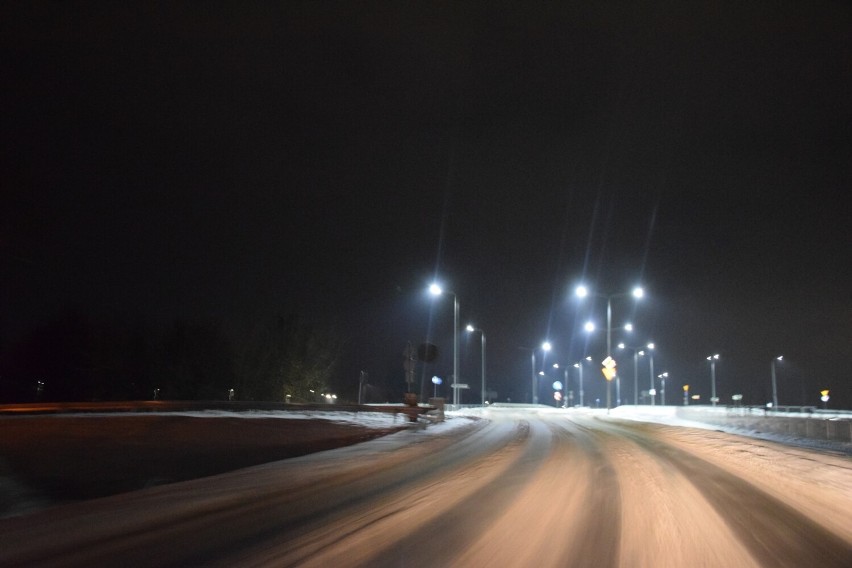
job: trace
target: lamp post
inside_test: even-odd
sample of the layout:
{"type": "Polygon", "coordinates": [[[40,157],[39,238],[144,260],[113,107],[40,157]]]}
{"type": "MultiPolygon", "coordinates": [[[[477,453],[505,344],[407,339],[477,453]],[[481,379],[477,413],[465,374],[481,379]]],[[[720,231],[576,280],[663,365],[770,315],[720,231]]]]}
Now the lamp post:
{"type": "MultiPolygon", "coordinates": [[[[536,348],[522,346],[518,346],[518,349],[527,350],[531,352],[531,400],[534,405],[538,403],[537,389],[536,360],[535,354],[536,352],[536,348]]],[[[550,351],[552,347],[548,341],[544,341],[540,347],[544,352],[550,351]]]]}
{"type": "Polygon", "coordinates": [[[442,384],[442,380],[440,377],[434,376],[433,376],[431,380],[434,386],[433,389],[433,397],[437,399],[437,391],[438,385],[442,384]]]}
{"type": "MultiPolygon", "coordinates": [[[[571,392],[571,401],[573,401],[573,391],[570,391],[569,384],[570,386],[569,365],[565,365],[563,368],[563,374],[564,380],[563,384],[564,388],[564,393],[563,408],[569,408],[569,397],[568,393],[571,392]]],[[[553,368],[558,370],[560,367],[560,363],[554,363],[553,368]]],[[[582,370],[580,367],[579,363],[574,363],[574,367],[580,368],[580,373],[582,376],[582,370]]],[[[580,385],[581,401],[582,399],[582,377],[579,384],[580,385]]],[[[591,360],[591,356],[586,359],[591,360]]]]}
{"type": "MultiPolygon", "coordinates": [[[[580,285],[575,290],[576,295],[582,299],[590,295],[594,295],[602,298],[606,298],[607,302],[607,361],[613,365],[612,370],[615,370],[615,365],[611,358],[612,311],[612,299],[617,297],[629,295],[625,293],[605,295],[590,293],[586,286],[580,285]]],[[[644,290],[637,285],[630,294],[638,299],[644,297],[644,290]]],[[[611,407],[611,399],[610,395],[611,387],[611,380],[607,380],[607,410],[609,411],[611,407]]],[[[588,323],[586,325],[586,331],[591,331],[595,328],[588,323]]],[[[623,327],[628,330],[632,330],[632,324],[628,324],[623,327]]]]}
{"type": "Polygon", "coordinates": [[[783,361],[783,355],[773,358],[771,362],[771,379],[772,393],[773,407],[777,412],[778,404],[777,388],[776,377],[776,361],[783,361]]]}
{"type": "Polygon", "coordinates": [[[484,331],[480,328],[476,328],[469,323],[465,329],[469,332],[479,332],[481,335],[481,403],[484,407],[486,400],[486,337],[484,331]]]}
{"type": "Polygon", "coordinates": [[[664,372],[658,376],[661,382],[661,405],[665,406],[665,387],[666,379],[668,376],[668,372],[664,372]]]}
{"type": "Polygon", "coordinates": [[[530,349],[531,353],[531,371],[532,369],[531,378],[531,403],[534,404],[537,399],[536,394],[536,377],[535,368],[536,364],[535,359],[535,349],[530,349]]]}
{"type": "Polygon", "coordinates": [[[618,344],[618,348],[623,350],[627,349],[633,351],[634,375],[634,405],[638,405],[638,395],[639,391],[638,382],[638,357],[646,355],[645,354],[644,348],[640,347],[628,346],[623,342],[618,344]]]}
{"type": "Polygon", "coordinates": [[[655,343],[648,343],[647,347],[649,351],[649,357],[650,371],[649,375],[650,379],[650,384],[649,395],[651,399],[651,405],[654,406],[655,404],[655,395],[654,370],[653,354],[655,347],[655,343]]]}
{"type": "MultiPolygon", "coordinates": [[[[563,388],[554,390],[563,390],[563,403],[562,407],[567,408],[568,397],[567,394],[569,389],[568,387],[569,383],[568,368],[566,365],[563,370],[564,381],[561,383],[563,388]]],[[[555,363],[551,366],[558,371],[561,367],[559,363],[555,363]]]]}
{"type": "MultiPolygon", "coordinates": [[[[532,398],[533,404],[538,404],[537,386],[536,381],[535,374],[533,371],[532,394],[532,398]]],[[[544,341],[541,346],[542,351],[549,352],[552,348],[552,344],[548,341],[544,341]]],[[[535,353],[533,351],[533,367],[534,365],[535,358],[535,353]]]]}
{"type": "MultiPolygon", "coordinates": [[[[557,380],[552,383],[552,388],[556,391],[561,391],[564,385],[559,381],[557,380]]],[[[547,378],[547,375],[544,370],[538,372],[539,376],[543,378],[547,378]]],[[[553,367],[558,369],[558,364],[554,364],[553,367]]],[[[558,408],[558,403],[557,406],[558,408]]]]}
{"type": "Polygon", "coordinates": [[[457,408],[459,404],[459,389],[457,386],[459,380],[458,371],[458,347],[459,343],[458,332],[459,325],[458,321],[459,317],[459,303],[457,295],[453,292],[443,290],[442,287],[435,283],[429,286],[430,293],[435,296],[440,296],[445,292],[452,295],[454,299],[454,314],[453,335],[454,339],[453,344],[453,382],[451,386],[453,389],[453,405],[457,408]]]}
{"type": "Polygon", "coordinates": [[[579,370],[579,395],[580,407],[584,407],[584,398],[583,375],[583,360],[588,361],[592,360],[591,356],[588,356],[583,359],[573,365],[573,366],[579,370]]]}
{"type": "Polygon", "coordinates": [[[716,393],[715,363],[719,358],[719,354],[715,354],[705,358],[710,361],[711,367],[711,404],[715,407],[718,400],[716,393]]]}
{"type": "MultiPolygon", "coordinates": [[[[640,287],[636,287],[629,293],[624,293],[605,295],[601,294],[591,293],[586,286],[581,285],[576,288],[575,293],[578,297],[583,298],[592,295],[607,299],[607,356],[611,356],[611,343],[612,321],[612,299],[618,297],[632,295],[638,299],[644,297],[644,290],[640,287]]],[[[628,323],[623,327],[628,331],[632,330],[632,325],[628,323]]]]}

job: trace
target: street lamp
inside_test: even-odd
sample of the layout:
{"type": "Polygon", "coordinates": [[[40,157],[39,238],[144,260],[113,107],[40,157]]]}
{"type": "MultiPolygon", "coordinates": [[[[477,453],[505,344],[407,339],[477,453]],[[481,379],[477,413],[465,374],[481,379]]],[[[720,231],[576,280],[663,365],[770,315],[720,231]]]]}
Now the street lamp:
{"type": "MultiPolygon", "coordinates": [[[[535,378],[535,374],[533,374],[533,382],[532,384],[533,394],[532,398],[533,404],[538,404],[537,386],[535,378]]],[[[548,341],[544,341],[541,346],[542,351],[549,352],[552,348],[552,344],[548,341]]],[[[535,365],[534,360],[535,354],[533,351],[533,368],[535,365]]]]}
{"type": "Polygon", "coordinates": [[[643,348],[638,347],[628,346],[623,343],[619,343],[617,347],[621,350],[628,349],[633,351],[634,375],[634,405],[638,405],[638,394],[639,390],[638,385],[638,357],[646,355],[643,348]]]}
{"type": "MultiPolygon", "coordinates": [[[[555,389],[556,390],[564,390],[563,407],[567,404],[568,378],[568,367],[563,368],[564,382],[555,381],[565,388],[555,389]]],[[[552,364],[552,368],[557,371],[560,369],[560,365],[558,362],[552,364]]]]}
{"type": "MultiPolygon", "coordinates": [[[[565,366],[563,369],[564,383],[562,383],[564,387],[563,392],[563,408],[569,408],[568,403],[569,381],[569,367],[565,366]]],[[[555,363],[551,366],[556,370],[560,369],[560,363],[555,363]]]]}
{"type": "Polygon", "coordinates": [[[651,398],[651,405],[654,406],[655,404],[655,396],[654,371],[653,353],[655,348],[655,343],[648,343],[647,347],[649,351],[649,357],[650,371],[649,375],[650,379],[650,386],[649,395],[651,398]]]}
{"type": "Polygon", "coordinates": [[[433,394],[434,398],[437,398],[437,391],[438,385],[442,384],[442,380],[441,378],[437,376],[433,376],[431,380],[434,386],[434,392],[433,394]]]}
{"type": "MultiPolygon", "coordinates": [[[[565,380],[565,384],[557,379],[552,383],[552,387],[554,391],[563,391],[563,387],[567,392],[567,387],[568,373],[566,368],[564,372],[565,380]]],[[[538,376],[545,378],[548,376],[546,372],[543,369],[538,372],[538,376]]],[[[560,367],[559,363],[553,363],[552,368],[558,371],[560,367]]],[[[557,403],[562,399],[559,398],[554,398],[557,403]]],[[[558,407],[558,404],[555,405],[558,407]]]]}
{"type": "Polygon", "coordinates": [[[465,329],[469,332],[479,332],[481,335],[481,403],[484,407],[486,400],[486,336],[484,332],[481,328],[476,328],[469,323],[465,329]]]}
{"type": "Polygon", "coordinates": [[[453,389],[453,405],[457,408],[459,404],[459,392],[458,383],[459,379],[458,372],[458,347],[459,343],[458,332],[459,325],[458,321],[459,317],[459,303],[457,295],[453,292],[443,290],[442,287],[435,283],[429,286],[429,292],[434,296],[439,296],[446,292],[454,297],[454,314],[453,335],[454,339],[453,344],[453,383],[451,386],[453,389]]]}
{"type": "MultiPolygon", "coordinates": [[[[580,407],[584,407],[584,401],[583,378],[583,360],[573,364],[573,366],[579,370],[579,393],[580,407]]],[[[584,358],[585,361],[592,361],[591,355],[584,358]]]]}
{"type": "Polygon", "coordinates": [[[668,372],[664,372],[657,377],[661,380],[661,405],[665,407],[665,383],[668,376],[668,372]]]}
{"type": "MultiPolygon", "coordinates": [[[[575,293],[578,297],[583,298],[592,295],[607,299],[607,356],[611,356],[611,343],[612,321],[612,308],[611,303],[613,298],[624,296],[631,295],[638,299],[644,297],[644,290],[640,287],[636,287],[629,293],[624,293],[605,295],[590,292],[586,286],[580,285],[575,289],[575,293]]],[[[628,324],[623,327],[628,331],[632,330],[632,324],[628,324]]],[[[590,322],[588,322],[586,331],[593,331],[594,327],[589,328],[590,322]]]]}
{"type": "Polygon", "coordinates": [[[719,358],[719,354],[716,354],[706,357],[706,360],[710,361],[711,365],[711,404],[715,407],[718,400],[716,393],[715,363],[719,358]]]}
{"type": "MultiPolygon", "coordinates": [[[[606,298],[607,302],[607,360],[612,364],[611,353],[612,313],[612,299],[617,297],[629,295],[625,293],[605,295],[601,294],[592,294],[585,285],[580,285],[575,290],[576,295],[582,299],[590,295],[594,295],[602,298],[606,298]]],[[[644,290],[637,285],[630,294],[638,299],[644,297],[644,290]]],[[[611,405],[610,400],[611,384],[611,380],[607,380],[607,409],[609,412],[611,405]]],[[[590,326],[591,322],[586,324],[586,331],[592,332],[595,328],[590,326]]],[[[632,330],[632,324],[627,324],[624,329],[632,330]]]]}
{"type": "MultiPolygon", "coordinates": [[[[537,389],[536,359],[535,357],[536,349],[534,348],[523,346],[518,346],[519,349],[528,350],[531,352],[531,400],[534,405],[538,403],[537,389]]],[[[549,341],[544,341],[540,347],[541,350],[547,352],[553,348],[549,341]]],[[[543,372],[539,373],[543,375],[543,372]]]]}
{"type": "Polygon", "coordinates": [[[773,358],[771,362],[771,377],[772,387],[773,407],[777,412],[778,404],[777,388],[776,377],[776,361],[783,361],[783,355],[773,358]]]}

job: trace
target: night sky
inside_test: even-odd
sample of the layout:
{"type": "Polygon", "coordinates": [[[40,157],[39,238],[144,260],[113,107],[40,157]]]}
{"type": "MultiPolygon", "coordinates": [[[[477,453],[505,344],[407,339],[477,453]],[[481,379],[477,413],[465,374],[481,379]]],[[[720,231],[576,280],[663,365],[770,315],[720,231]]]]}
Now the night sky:
{"type": "MultiPolygon", "coordinates": [[[[819,389],[831,389],[830,407],[852,408],[852,268],[849,193],[852,175],[852,9],[846,2],[720,2],[168,2],[20,2],[0,8],[0,188],[0,301],[3,348],[64,310],[167,323],[176,319],[215,321],[235,334],[272,314],[297,312],[310,321],[338,328],[347,342],[335,385],[352,399],[361,369],[385,392],[403,389],[402,351],[407,342],[433,341],[442,352],[437,363],[418,370],[418,378],[452,373],[452,298],[432,299],[425,290],[434,278],[459,295],[462,328],[469,320],[486,332],[489,382],[500,400],[529,400],[530,356],[518,347],[554,342],[545,364],[563,363],[594,356],[585,374],[587,404],[604,397],[605,301],[577,301],[572,288],[581,281],[601,294],[621,294],[641,282],[647,297],[613,299],[613,326],[630,319],[637,328],[628,343],[656,342],[655,374],[669,371],[667,402],[680,401],[684,382],[706,403],[710,386],[709,354],[717,353],[718,394],[725,404],[738,392],[749,405],[771,401],[770,363],[777,354],[780,404],[819,404],[819,389]],[[599,331],[587,337],[581,323],[596,319],[599,331]]],[[[461,332],[461,381],[479,386],[480,335],[461,332]]],[[[625,400],[632,400],[632,356],[617,352],[625,400]]],[[[647,389],[648,369],[643,359],[639,386],[647,389]]]]}

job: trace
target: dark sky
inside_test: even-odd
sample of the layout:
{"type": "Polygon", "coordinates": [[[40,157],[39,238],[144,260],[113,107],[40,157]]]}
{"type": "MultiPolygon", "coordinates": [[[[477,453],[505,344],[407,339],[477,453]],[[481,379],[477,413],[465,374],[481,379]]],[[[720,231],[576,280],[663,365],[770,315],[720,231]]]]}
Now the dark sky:
{"type": "MultiPolygon", "coordinates": [[[[451,373],[452,300],[435,302],[424,294],[434,276],[459,295],[463,323],[474,320],[487,334],[489,378],[501,399],[529,397],[529,355],[517,346],[555,342],[547,363],[606,356],[602,332],[586,340],[579,326],[589,316],[604,326],[604,302],[577,304],[570,292],[580,280],[605,295],[626,292],[639,281],[647,288],[646,300],[614,300],[614,326],[631,316],[637,327],[632,343],[656,341],[655,371],[670,371],[669,402],[687,381],[706,401],[710,379],[706,355],[718,352],[717,378],[723,403],[740,391],[751,405],[770,400],[770,360],[784,353],[779,379],[781,404],[818,403],[818,389],[831,388],[832,404],[851,409],[852,271],[849,193],[852,177],[852,9],[846,2],[737,2],[336,2],[13,3],[0,9],[0,129],[2,133],[0,257],[5,342],[69,307],[130,318],[213,320],[237,330],[266,315],[296,310],[313,321],[338,325],[349,343],[337,382],[352,391],[363,368],[377,384],[402,382],[401,353],[406,341],[434,340],[443,356],[425,375],[451,373]]],[[[462,334],[462,381],[479,384],[479,342],[462,334]]],[[[587,401],[604,393],[598,365],[587,370],[587,401]]],[[[625,394],[632,399],[632,363],[624,360],[625,394]]]]}

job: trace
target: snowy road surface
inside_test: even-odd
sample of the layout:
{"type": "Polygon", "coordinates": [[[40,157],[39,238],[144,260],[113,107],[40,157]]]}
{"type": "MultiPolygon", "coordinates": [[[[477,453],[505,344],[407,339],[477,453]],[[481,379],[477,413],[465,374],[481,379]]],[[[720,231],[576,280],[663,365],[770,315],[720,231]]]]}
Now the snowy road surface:
{"type": "Polygon", "coordinates": [[[222,475],[47,509],[33,514],[0,520],[0,565],[5,566],[473,566],[716,567],[781,566],[852,567],[852,460],[847,456],[791,447],[714,431],[629,421],[590,412],[493,408],[482,413],[483,420],[450,419],[463,427],[431,427],[424,431],[408,431],[350,447],[244,469],[222,475]]]}

